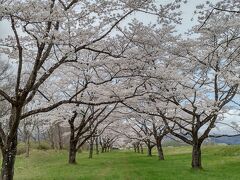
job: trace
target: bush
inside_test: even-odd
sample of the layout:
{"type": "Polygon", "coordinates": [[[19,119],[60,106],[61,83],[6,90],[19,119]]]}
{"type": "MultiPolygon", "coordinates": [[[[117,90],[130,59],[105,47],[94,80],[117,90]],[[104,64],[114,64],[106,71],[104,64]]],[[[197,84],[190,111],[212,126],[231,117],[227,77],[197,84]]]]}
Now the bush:
{"type": "Polygon", "coordinates": [[[25,154],[26,152],[26,148],[24,144],[19,144],[17,148],[17,155],[25,154]]]}
{"type": "Polygon", "coordinates": [[[51,149],[49,145],[45,144],[39,144],[37,147],[38,150],[47,150],[51,149]]]}

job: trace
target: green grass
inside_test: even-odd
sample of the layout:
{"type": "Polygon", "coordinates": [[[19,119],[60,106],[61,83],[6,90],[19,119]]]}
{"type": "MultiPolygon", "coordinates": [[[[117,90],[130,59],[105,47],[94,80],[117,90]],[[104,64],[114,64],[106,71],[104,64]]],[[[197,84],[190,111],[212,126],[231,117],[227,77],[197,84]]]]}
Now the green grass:
{"type": "Polygon", "coordinates": [[[67,164],[67,157],[68,155],[66,151],[57,152],[52,150],[44,151],[33,150],[29,158],[25,158],[23,154],[17,157],[15,169],[15,180],[26,180],[30,179],[37,180],[76,180],[80,179],[87,180],[99,180],[103,179],[110,180],[155,180],[189,180],[198,179],[207,180],[211,179],[222,180],[236,180],[240,179],[240,146],[205,146],[202,151],[203,157],[203,165],[204,169],[200,171],[193,170],[190,168],[191,158],[191,147],[187,146],[184,147],[164,148],[166,160],[162,161],[157,160],[156,154],[152,157],[146,157],[146,155],[138,154],[128,151],[117,151],[95,155],[93,159],[88,159],[88,153],[79,153],[77,159],[78,165],[71,165],[67,164]]]}

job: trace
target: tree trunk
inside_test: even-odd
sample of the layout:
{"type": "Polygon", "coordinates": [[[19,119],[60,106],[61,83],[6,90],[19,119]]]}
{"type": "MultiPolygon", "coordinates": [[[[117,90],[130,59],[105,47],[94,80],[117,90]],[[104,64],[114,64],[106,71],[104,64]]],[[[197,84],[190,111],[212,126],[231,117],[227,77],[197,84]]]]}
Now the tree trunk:
{"type": "Polygon", "coordinates": [[[30,135],[27,135],[26,144],[26,156],[24,157],[29,157],[30,151],[30,135]]]}
{"type": "Polygon", "coordinates": [[[136,147],[137,151],[137,153],[140,153],[139,143],[136,147]]]}
{"type": "Polygon", "coordinates": [[[152,147],[150,146],[148,146],[148,152],[147,156],[152,156],[152,147]]]}
{"type": "Polygon", "coordinates": [[[160,160],[164,160],[164,156],[162,146],[162,138],[157,138],[157,143],[156,143],[158,154],[159,161],[160,160]]]}
{"type": "Polygon", "coordinates": [[[95,140],[96,144],[96,154],[99,154],[99,147],[98,142],[98,138],[97,136],[95,140]]]}
{"type": "Polygon", "coordinates": [[[6,140],[2,148],[2,163],[1,176],[1,180],[11,180],[13,179],[14,171],[15,158],[17,153],[17,130],[19,125],[21,114],[22,108],[23,107],[19,105],[18,107],[12,106],[10,119],[9,120],[9,125],[10,133],[7,135],[6,140]]]}
{"type": "Polygon", "coordinates": [[[52,140],[50,141],[51,147],[51,149],[54,149],[55,145],[54,147],[54,141],[52,140]]]}
{"type": "Polygon", "coordinates": [[[48,131],[49,140],[51,145],[51,148],[54,149],[55,148],[54,143],[53,130],[53,129],[51,126],[50,129],[48,131]]]}
{"type": "Polygon", "coordinates": [[[159,160],[164,160],[164,156],[163,151],[161,143],[160,145],[157,145],[158,156],[159,160]]]}
{"type": "Polygon", "coordinates": [[[62,138],[61,127],[59,124],[57,124],[58,134],[59,145],[59,149],[62,150],[63,148],[62,138]]]}
{"type": "Polygon", "coordinates": [[[143,149],[143,147],[141,143],[140,146],[141,154],[144,154],[143,149]]]}
{"type": "Polygon", "coordinates": [[[69,164],[76,164],[76,157],[77,151],[76,144],[72,143],[71,145],[70,143],[69,154],[69,164]]]}
{"type": "Polygon", "coordinates": [[[4,149],[4,151],[2,153],[2,161],[1,178],[3,180],[11,180],[13,179],[14,171],[14,167],[15,159],[17,151],[17,133],[10,143],[9,148],[4,149]]]}
{"type": "Polygon", "coordinates": [[[134,149],[135,154],[137,152],[136,149],[136,145],[135,144],[133,145],[134,149]]]}
{"type": "Polygon", "coordinates": [[[93,138],[90,138],[89,151],[89,158],[91,159],[93,156],[93,138]]]}
{"type": "Polygon", "coordinates": [[[196,144],[193,145],[192,156],[192,168],[195,169],[202,169],[201,160],[201,144],[196,143],[196,144]]]}
{"type": "Polygon", "coordinates": [[[77,148],[77,142],[75,140],[74,133],[74,129],[71,128],[70,140],[69,149],[69,164],[76,164],[76,160],[77,148]]]}
{"type": "Polygon", "coordinates": [[[41,144],[40,139],[40,130],[38,124],[37,126],[37,136],[38,146],[42,145],[41,144]]]}
{"type": "Polygon", "coordinates": [[[76,158],[77,150],[75,149],[70,149],[69,154],[69,164],[76,164],[76,158]]]}

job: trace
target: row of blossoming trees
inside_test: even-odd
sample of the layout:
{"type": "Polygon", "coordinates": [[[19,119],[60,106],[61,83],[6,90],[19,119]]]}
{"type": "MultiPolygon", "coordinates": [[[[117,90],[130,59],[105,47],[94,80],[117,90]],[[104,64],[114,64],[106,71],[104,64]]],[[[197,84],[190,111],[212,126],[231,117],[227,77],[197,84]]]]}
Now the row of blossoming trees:
{"type": "Polygon", "coordinates": [[[44,121],[45,125],[59,120],[69,128],[70,145],[69,150],[69,163],[76,163],[76,151],[88,140],[92,145],[94,138],[101,134],[106,147],[111,141],[115,141],[117,137],[112,139],[114,132],[146,143],[150,155],[152,148],[156,143],[160,160],[164,158],[161,145],[163,137],[169,133],[187,143],[193,147],[192,160],[192,168],[201,168],[201,144],[207,138],[217,122],[221,120],[234,100],[238,93],[239,75],[239,11],[240,3],[234,0],[215,4],[200,5],[196,11],[198,18],[198,24],[183,38],[176,31],[175,25],[181,23],[180,12],[182,0],[176,0],[169,3],[162,3],[151,0],[135,0],[117,1],[99,0],[95,1],[61,0],[33,0],[29,1],[15,0],[2,0],[0,8],[0,19],[12,30],[6,38],[2,38],[0,42],[1,63],[0,72],[0,144],[2,155],[2,163],[1,178],[5,180],[13,180],[15,158],[17,150],[19,124],[23,122],[44,121]],[[141,22],[142,17],[148,17],[149,22],[141,22]]]}

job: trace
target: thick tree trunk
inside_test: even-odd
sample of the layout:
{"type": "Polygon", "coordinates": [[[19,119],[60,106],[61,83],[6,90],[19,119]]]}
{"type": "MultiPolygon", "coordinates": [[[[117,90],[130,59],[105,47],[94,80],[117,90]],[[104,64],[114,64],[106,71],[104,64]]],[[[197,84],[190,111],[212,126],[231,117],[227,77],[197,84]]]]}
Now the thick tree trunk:
{"type": "Polygon", "coordinates": [[[69,164],[76,164],[76,161],[77,149],[75,144],[70,144],[69,153],[69,164]]]}
{"type": "Polygon", "coordinates": [[[158,156],[159,160],[164,160],[164,156],[163,151],[161,143],[160,145],[157,145],[158,156]]]}
{"type": "Polygon", "coordinates": [[[201,144],[196,143],[196,144],[193,145],[192,154],[192,168],[195,169],[202,169],[201,158],[201,144]]]}
{"type": "Polygon", "coordinates": [[[69,122],[70,128],[70,136],[69,151],[69,158],[68,160],[69,164],[76,164],[76,159],[77,149],[78,151],[77,147],[77,143],[79,142],[75,141],[75,134],[74,121],[77,116],[77,114],[75,111],[74,114],[68,122],[69,122]]]}
{"type": "Polygon", "coordinates": [[[75,149],[71,149],[69,152],[69,164],[76,164],[76,158],[77,150],[75,149]]]}
{"type": "Polygon", "coordinates": [[[156,147],[157,145],[158,156],[159,160],[164,160],[164,156],[162,146],[162,138],[158,138],[157,140],[156,147]]]}
{"type": "Polygon", "coordinates": [[[77,148],[77,143],[74,138],[74,131],[71,131],[70,137],[69,152],[69,164],[76,164],[76,160],[77,148]]]}
{"type": "Polygon", "coordinates": [[[17,151],[17,133],[10,143],[9,147],[5,149],[4,150],[2,153],[2,161],[1,178],[3,180],[11,180],[13,179],[14,171],[14,167],[15,159],[17,151]]]}
{"type": "Polygon", "coordinates": [[[2,148],[2,163],[1,176],[1,180],[11,180],[13,179],[14,171],[15,158],[17,153],[17,131],[19,124],[21,115],[22,107],[19,105],[18,107],[12,106],[10,119],[9,120],[9,125],[10,133],[7,135],[6,140],[3,147],[2,148]]]}

